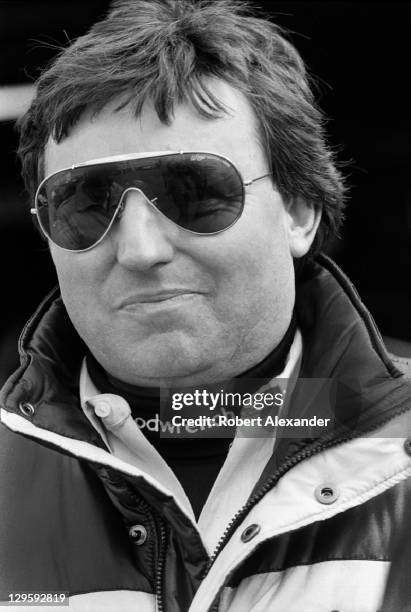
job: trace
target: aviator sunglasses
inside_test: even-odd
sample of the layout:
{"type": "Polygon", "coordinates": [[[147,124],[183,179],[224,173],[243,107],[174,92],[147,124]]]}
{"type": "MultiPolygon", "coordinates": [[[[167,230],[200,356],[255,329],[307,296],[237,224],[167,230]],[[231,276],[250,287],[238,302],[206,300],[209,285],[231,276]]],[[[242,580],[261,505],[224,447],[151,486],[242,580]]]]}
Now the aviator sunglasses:
{"type": "Polygon", "coordinates": [[[231,161],[223,156],[212,153],[180,151],[144,154],[144,156],[132,155],[123,155],[94,160],[72,166],[49,175],[40,184],[35,195],[35,207],[30,210],[36,215],[41,229],[49,240],[62,249],[77,252],[87,251],[102,241],[115,221],[120,218],[124,208],[124,197],[129,190],[135,190],[143,194],[148,203],[168,219],[183,229],[196,234],[205,235],[217,234],[231,227],[240,217],[244,207],[245,187],[272,174],[270,173],[245,181],[231,161]]]}

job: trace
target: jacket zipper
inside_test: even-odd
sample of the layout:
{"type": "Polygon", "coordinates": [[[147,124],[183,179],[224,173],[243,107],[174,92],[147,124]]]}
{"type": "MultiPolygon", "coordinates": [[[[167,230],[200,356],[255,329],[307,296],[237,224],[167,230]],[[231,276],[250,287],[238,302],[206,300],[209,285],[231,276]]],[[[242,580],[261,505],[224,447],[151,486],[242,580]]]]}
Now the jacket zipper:
{"type": "Polygon", "coordinates": [[[160,547],[158,561],[156,571],[155,587],[156,597],[156,612],[165,612],[165,608],[163,592],[163,577],[166,555],[166,527],[164,522],[160,517],[159,521],[160,535],[160,547]]]}
{"type": "MultiPolygon", "coordinates": [[[[144,499],[133,490],[130,493],[137,508],[137,506],[146,514],[148,519],[154,524],[154,532],[157,532],[157,525],[160,533],[160,541],[159,545],[157,565],[154,565],[155,579],[156,612],[165,612],[164,596],[163,591],[163,572],[165,564],[166,552],[166,543],[167,531],[165,523],[157,513],[149,505],[144,499]]],[[[110,480],[115,483],[121,482],[121,479],[115,479],[111,476],[110,480]]]]}
{"type": "Polygon", "coordinates": [[[133,492],[134,499],[147,514],[150,519],[154,522],[155,531],[157,531],[157,525],[160,533],[160,538],[157,564],[155,567],[155,584],[156,606],[156,612],[165,612],[164,596],[163,589],[163,574],[166,556],[166,543],[167,531],[166,526],[163,520],[140,496],[133,492]]]}
{"type": "Polygon", "coordinates": [[[234,516],[221,537],[206,567],[203,578],[207,575],[211,567],[222,550],[232,536],[237,527],[249,512],[277,482],[282,475],[292,467],[304,459],[326,448],[326,444],[321,444],[315,448],[307,449],[296,454],[287,461],[267,480],[263,486],[234,516]]]}
{"type": "MultiPolygon", "coordinates": [[[[317,443],[297,453],[284,462],[265,483],[262,487],[236,514],[230,522],[220,539],[214,552],[210,558],[203,574],[202,579],[206,577],[216,559],[220,553],[232,536],[234,532],[245,517],[250,511],[266,494],[290,468],[294,467],[298,463],[324,450],[352,440],[362,434],[368,433],[380,427],[393,418],[392,413],[384,419],[368,428],[361,429],[361,432],[338,437],[338,432],[334,432],[317,443]]],[[[410,410],[410,407],[405,407],[394,416],[402,414],[410,410]]],[[[210,612],[213,611],[218,600],[212,604],[210,612]]]]}

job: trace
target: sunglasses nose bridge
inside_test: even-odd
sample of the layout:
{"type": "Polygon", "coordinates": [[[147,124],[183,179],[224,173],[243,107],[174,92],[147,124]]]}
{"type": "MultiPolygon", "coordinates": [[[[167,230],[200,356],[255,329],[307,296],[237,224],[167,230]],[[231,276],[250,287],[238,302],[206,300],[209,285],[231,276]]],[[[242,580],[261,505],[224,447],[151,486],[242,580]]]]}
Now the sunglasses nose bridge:
{"type": "Polygon", "coordinates": [[[149,199],[142,189],[135,187],[128,187],[122,192],[119,203],[116,210],[115,217],[119,220],[122,216],[124,212],[126,203],[126,197],[128,193],[133,191],[138,193],[142,195],[144,199],[148,204],[156,209],[155,202],[158,198],[149,199]]]}

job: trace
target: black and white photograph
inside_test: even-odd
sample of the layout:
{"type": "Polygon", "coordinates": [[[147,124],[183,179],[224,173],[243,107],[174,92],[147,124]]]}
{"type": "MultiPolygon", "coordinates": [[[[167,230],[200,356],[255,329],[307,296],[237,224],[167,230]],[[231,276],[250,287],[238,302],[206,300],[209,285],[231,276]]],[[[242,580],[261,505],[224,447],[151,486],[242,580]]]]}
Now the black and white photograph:
{"type": "Polygon", "coordinates": [[[411,2],[220,0],[99,0],[81,2],[0,1],[0,133],[1,137],[0,226],[1,279],[0,324],[0,608],[84,612],[411,612],[411,224],[409,75],[411,2]]]}

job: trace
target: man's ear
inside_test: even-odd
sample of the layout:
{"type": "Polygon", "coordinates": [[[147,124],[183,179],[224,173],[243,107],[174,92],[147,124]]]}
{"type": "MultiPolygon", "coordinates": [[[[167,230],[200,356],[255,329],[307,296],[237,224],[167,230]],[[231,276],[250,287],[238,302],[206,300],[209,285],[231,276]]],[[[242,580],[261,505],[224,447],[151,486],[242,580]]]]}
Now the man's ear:
{"type": "Polygon", "coordinates": [[[307,253],[311,246],[318,228],[321,218],[321,210],[315,207],[311,204],[307,204],[303,198],[297,196],[290,199],[286,204],[286,218],[288,237],[291,255],[296,258],[302,257],[307,253]]]}

